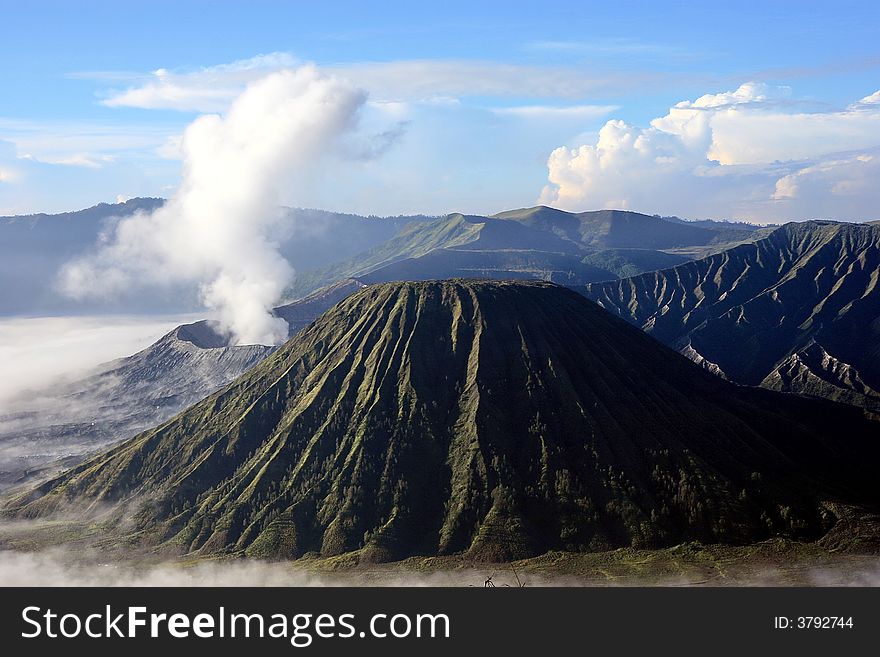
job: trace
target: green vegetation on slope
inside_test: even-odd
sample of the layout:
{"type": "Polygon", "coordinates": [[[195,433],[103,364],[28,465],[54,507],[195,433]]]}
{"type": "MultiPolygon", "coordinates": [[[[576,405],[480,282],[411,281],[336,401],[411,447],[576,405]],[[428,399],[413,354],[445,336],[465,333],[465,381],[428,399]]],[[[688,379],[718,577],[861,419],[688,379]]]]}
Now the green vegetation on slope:
{"type": "Polygon", "coordinates": [[[464,215],[454,214],[442,219],[410,223],[391,239],[357,256],[324,268],[299,273],[293,284],[285,293],[288,298],[297,299],[340,280],[357,277],[379,267],[407,258],[423,255],[435,248],[457,246],[477,239],[483,224],[470,221],[464,215]]]}
{"type": "Polygon", "coordinates": [[[608,280],[618,278],[612,271],[584,261],[579,254],[572,254],[533,250],[513,250],[436,249],[420,257],[403,260],[378,269],[359,278],[366,283],[374,283],[413,280],[432,280],[452,278],[477,278],[501,280],[542,280],[567,285],[580,285],[590,282],[608,280]]]}
{"type": "Polygon", "coordinates": [[[600,248],[668,249],[709,245],[723,241],[750,239],[751,231],[744,229],[710,227],[681,222],[670,222],[659,217],[621,210],[604,210],[576,213],[571,213],[544,206],[501,212],[493,217],[518,222],[528,226],[551,232],[572,241],[589,247],[600,248]]]}
{"type": "Polygon", "coordinates": [[[570,290],[546,284],[449,281],[370,286],[347,298],[233,384],[156,429],[132,439],[7,504],[7,511],[19,517],[40,517],[67,505],[128,504],[139,510],[117,529],[191,553],[243,552],[252,556],[293,558],[316,552],[327,557],[359,550],[363,559],[388,560],[415,555],[466,553],[484,559],[520,558],[552,550],[591,551],[621,546],[656,547],[687,541],[746,543],[776,535],[816,539],[835,522],[831,501],[872,506],[878,502],[871,464],[876,463],[876,425],[848,407],[733,386],[706,372],[570,290]]]}
{"type": "MultiPolygon", "coordinates": [[[[613,278],[625,278],[648,272],[671,267],[690,261],[687,257],[649,249],[604,249],[583,257],[582,262],[613,274],[613,278]]],[[[612,280],[611,276],[602,280],[612,280]]]]}
{"type": "Polygon", "coordinates": [[[499,279],[540,279],[574,285],[611,279],[677,264],[709,250],[721,250],[729,241],[744,241],[754,238],[754,231],[734,226],[698,226],[630,212],[605,210],[575,214],[541,206],[501,213],[492,217],[452,214],[440,219],[408,223],[395,237],[376,247],[340,263],[300,273],[286,293],[286,298],[295,299],[343,279],[370,277],[371,281],[420,280],[474,276],[499,279]],[[465,266],[456,263],[466,257],[470,259],[465,266]],[[682,251],[673,255],[662,251],[682,251]],[[520,264],[524,257],[530,261],[524,265],[520,264]],[[468,257],[460,251],[472,251],[468,257]]]}

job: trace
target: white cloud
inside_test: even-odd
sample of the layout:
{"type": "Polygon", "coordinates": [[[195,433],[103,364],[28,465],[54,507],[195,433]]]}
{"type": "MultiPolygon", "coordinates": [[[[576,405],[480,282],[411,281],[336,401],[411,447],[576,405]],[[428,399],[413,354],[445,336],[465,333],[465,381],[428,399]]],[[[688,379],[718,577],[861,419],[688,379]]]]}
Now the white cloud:
{"type": "Polygon", "coordinates": [[[41,159],[35,158],[28,158],[44,162],[48,164],[54,164],[68,166],[75,166],[96,169],[103,167],[105,164],[115,162],[115,157],[108,155],[91,155],[84,153],[78,153],[67,156],[59,157],[49,157],[41,159]]]}
{"type": "Polygon", "coordinates": [[[591,74],[583,69],[555,66],[531,66],[467,60],[402,60],[386,62],[366,62],[334,65],[329,67],[339,74],[356,82],[378,97],[394,99],[427,99],[439,97],[478,96],[499,96],[580,98],[586,95],[619,87],[622,82],[617,76],[591,74]]]}
{"type": "Polygon", "coordinates": [[[163,159],[174,160],[181,160],[183,156],[182,142],[183,136],[182,134],[176,134],[168,137],[166,139],[156,150],[156,154],[163,159]]]}
{"type": "Polygon", "coordinates": [[[849,109],[858,111],[863,109],[868,110],[876,109],[877,106],[880,106],[880,89],[878,91],[863,98],[851,105],[849,109]]]}
{"type": "Polygon", "coordinates": [[[521,106],[497,108],[491,108],[492,113],[503,116],[511,116],[528,119],[549,120],[569,119],[590,120],[604,116],[620,108],[612,105],[578,105],[561,107],[540,105],[530,105],[528,106],[521,106]]]}
{"type": "Polygon", "coordinates": [[[74,297],[116,294],[138,284],[198,281],[205,305],[215,311],[236,342],[274,344],[286,338],[287,325],[269,312],[294,273],[270,236],[280,216],[280,204],[296,200],[283,195],[313,171],[342,135],[351,130],[367,96],[342,80],[324,75],[311,65],[272,73],[248,86],[224,115],[202,115],[187,128],[182,138],[183,174],[179,189],[160,210],[123,219],[94,255],[70,263],[63,272],[62,285],[74,297]]]}
{"type": "Polygon", "coordinates": [[[168,109],[201,112],[220,112],[226,109],[231,101],[238,96],[246,85],[272,72],[292,67],[297,62],[287,53],[272,53],[240,61],[183,72],[170,71],[164,68],[158,69],[138,85],[112,94],[101,102],[110,107],[134,107],[148,109],[168,109]]]}
{"type": "MultiPolygon", "coordinates": [[[[776,182],[772,199],[782,203],[788,203],[810,210],[814,216],[820,216],[856,219],[863,218],[859,216],[841,216],[841,207],[847,207],[852,201],[864,206],[880,208],[880,187],[877,183],[880,178],[880,148],[872,153],[866,152],[823,159],[814,164],[806,166],[780,178],[776,182]]],[[[875,209],[873,214],[863,217],[873,219],[879,216],[875,209]]]]}
{"type": "Polygon", "coordinates": [[[525,49],[573,55],[614,56],[662,56],[666,58],[693,58],[692,52],[685,47],[646,42],[630,38],[599,38],[586,41],[575,41],[557,40],[537,41],[526,44],[525,49]]]}
{"type": "Polygon", "coordinates": [[[554,149],[548,160],[549,185],[542,192],[541,201],[572,209],[615,207],[689,216],[729,216],[757,220],[803,219],[818,216],[843,219],[865,219],[878,217],[877,195],[868,181],[876,171],[877,159],[872,150],[880,145],[880,106],[875,93],[843,110],[818,113],[789,112],[789,89],[748,82],[732,92],[705,95],[694,101],[683,101],[642,129],[619,120],[607,121],[594,143],[554,149]]]}
{"type": "MultiPolygon", "coordinates": [[[[459,96],[499,96],[578,99],[593,93],[612,91],[647,83],[648,74],[623,76],[591,72],[582,68],[559,66],[531,66],[482,61],[450,60],[407,60],[327,64],[323,68],[367,91],[377,101],[415,101],[439,105],[456,104],[459,96]]],[[[130,107],[199,112],[222,112],[247,84],[271,72],[295,65],[295,58],[286,53],[272,53],[245,60],[193,70],[171,70],[162,68],[145,75],[108,72],[78,73],[76,77],[103,82],[131,82],[127,88],[108,92],[102,103],[111,107],[130,107]]]]}
{"type": "Polygon", "coordinates": [[[168,137],[168,133],[174,128],[152,125],[123,125],[77,122],[39,121],[0,118],[0,133],[11,146],[8,157],[52,164],[97,168],[122,156],[134,153],[140,154],[158,148],[168,137]]]}

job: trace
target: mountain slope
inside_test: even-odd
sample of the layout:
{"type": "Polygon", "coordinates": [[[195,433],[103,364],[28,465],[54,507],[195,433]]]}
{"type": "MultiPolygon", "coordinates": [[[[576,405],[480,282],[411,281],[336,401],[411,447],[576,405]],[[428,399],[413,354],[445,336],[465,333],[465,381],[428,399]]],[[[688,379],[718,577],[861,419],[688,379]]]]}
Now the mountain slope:
{"type": "Polygon", "coordinates": [[[360,276],[360,280],[369,283],[415,280],[432,280],[454,278],[476,278],[502,280],[543,280],[568,285],[580,285],[589,282],[613,279],[617,276],[610,270],[588,263],[579,255],[522,249],[477,250],[460,248],[456,249],[436,249],[422,256],[399,261],[379,268],[360,276]]]}
{"type": "MultiPolygon", "coordinates": [[[[93,251],[101,240],[100,235],[110,230],[122,219],[138,212],[149,212],[161,207],[165,200],[156,198],[135,198],[122,203],[102,204],[80,211],[51,215],[46,214],[0,217],[0,313],[56,314],[68,310],[75,313],[135,310],[141,314],[149,309],[155,311],[194,311],[201,307],[195,290],[185,285],[158,293],[139,287],[125,292],[120,299],[73,300],[63,296],[56,287],[58,273],[66,262],[93,251]]],[[[299,208],[286,210],[278,222],[274,236],[278,243],[280,252],[298,271],[326,267],[384,243],[411,223],[429,221],[427,216],[368,217],[299,208]]]]}
{"type": "Polygon", "coordinates": [[[439,219],[408,224],[392,239],[345,261],[326,267],[300,272],[285,296],[293,300],[342,279],[353,277],[371,281],[418,280],[472,276],[500,279],[535,279],[563,282],[570,285],[605,280],[683,262],[702,250],[724,248],[718,240],[750,239],[752,231],[727,227],[721,229],[669,222],[657,217],[622,211],[603,211],[575,214],[541,206],[484,217],[455,213],[439,219]],[[658,249],[684,249],[686,254],[667,254],[658,249]]]}
{"type": "MultiPolygon", "coordinates": [[[[440,219],[409,224],[391,239],[376,247],[345,261],[326,267],[299,273],[285,295],[289,298],[297,298],[345,278],[359,278],[408,259],[417,268],[423,257],[437,250],[473,250],[485,253],[496,250],[513,251],[527,250],[548,252],[556,255],[578,253],[583,250],[575,244],[549,233],[512,222],[507,222],[483,217],[454,213],[440,219]]],[[[427,274],[416,278],[430,278],[427,274]]]]}
{"type": "MultiPolygon", "coordinates": [[[[40,392],[41,403],[0,415],[0,489],[22,482],[33,476],[43,476],[46,469],[57,469],[59,459],[67,467],[108,444],[115,443],[155,426],[226,385],[273,352],[274,347],[259,345],[233,346],[214,323],[203,320],[177,327],[153,344],[133,355],[100,365],[89,376],[40,392]]],[[[289,336],[295,335],[336,303],[363,286],[360,282],[348,279],[295,303],[276,308],[274,313],[287,321],[289,336]]]]}
{"type": "Polygon", "coordinates": [[[625,278],[647,272],[672,267],[688,261],[692,259],[683,255],[648,249],[622,248],[600,250],[583,257],[582,262],[608,272],[613,275],[600,280],[612,280],[616,278],[625,278]]]}
{"type": "Polygon", "coordinates": [[[54,314],[67,308],[80,314],[84,303],[64,298],[55,288],[54,284],[58,271],[64,263],[92,248],[101,232],[119,219],[141,211],[151,211],[161,206],[164,200],[155,198],[137,198],[116,204],[102,203],[84,210],[53,215],[41,214],[0,217],[0,315],[23,313],[31,314],[44,313],[54,314]]]}
{"type": "Polygon", "coordinates": [[[513,221],[554,233],[581,245],[599,248],[667,249],[709,245],[724,240],[743,240],[750,238],[751,230],[734,231],[682,222],[670,222],[659,217],[621,210],[603,210],[578,213],[571,213],[544,206],[501,212],[493,217],[513,221]]]}
{"type": "Polygon", "coordinates": [[[623,280],[587,285],[585,294],[603,307],[644,329],[656,338],[736,382],[753,385],[764,384],[775,389],[824,396],[880,410],[880,227],[872,225],[807,222],[784,225],[764,238],[700,260],[623,280]]]}
{"type": "Polygon", "coordinates": [[[84,457],[109,444],[115,443],[156,425],[227,384],[271,353],[274,348],[260,345],[232,346],[207,322],[202,321],[178,327],[138,353],[101,365],[82,379],[55,385],[45,391],[40,391],[35,402],[0,414],[0,489],[22,482],[33,476],[41,476],[46,468],[57,469],[59,458],[67,465],[81,461],[84,457]]]}
{"type": "Polygon", "coordinates": [[[547,284],[449,281],[369,286],[340,303],[236,382],[160,427],[132,439],[7,504],[7,512],[19,517],[39,517],[72,502],[80,506],[121,502],[139,505],[132,524],[121,523],[118,532],[135,531],[186,552],[244,552],[252,556],[292,558],[315,551],[328,556],[359,550],[363,559],[388,559],[465,551],[478,558],[510,558],[542,553],[548,549],[593,550],[625,545],[652,547],[689,540],[747,542],[777,535],[817,539],[833,524],[835,504],[877,505],[879,497],[870,467],[877,455],[876,426],[850,407],[735,386],[713,376],[569,290],[547,284]]]}

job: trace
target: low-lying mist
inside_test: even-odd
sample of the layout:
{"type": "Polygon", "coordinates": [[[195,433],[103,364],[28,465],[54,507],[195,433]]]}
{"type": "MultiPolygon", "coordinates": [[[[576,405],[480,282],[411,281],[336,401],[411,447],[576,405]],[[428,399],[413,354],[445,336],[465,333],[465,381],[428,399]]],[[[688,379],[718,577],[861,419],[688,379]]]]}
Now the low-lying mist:
{"type": "Polygon", "coordinates": [[[103,364],[139,351],[179,324],[194,319],[191,315],[171,316],[102,316],[11,318],[0,319],[0,361],[4,370],[0,382],[0,491],[27,479],[32,481],[73,465],[80,459],[100,448],[154,425],[172,411],[145,404],[142,397],[123,398],[113,387],[114,377],[109,371],[96,379],[93,374],[106,371],[103,364]],[[82,382],[92,380],[91,384],[79,393],[82,382]]]}
{"type": "Polygon", "coordinates": [[[33,408],[42,396],[52,397],[52,388],[58,383],[83,375],[98,365],[116,358],[127,356],[147,346],[179,324],[199,318],[194,315],[154,316],[101,316],[18,317],[0,318],[0,360],[3,364],[3,375],[0,379],[0,415],[19,407],[33,408]]]}
{"type": "Polygon", "coordinates": [[[739,570],[724,577],[702,577],[695,575],[633,575],[608,578],[598,572],[580,575],[535,572],[521,565],[512,567],[508,564],[475,564],[469,567],[444,570],[416,571],[391,564],[358,567],[348,571],[324,572],[310,568],[310,564],[255,561],[245,559],[191,563],[170,561],[139,565],[102,559],[99,553],[85,554],[72,561],[69,551],[60,548],[39,552],[0,551],[0,586],[160,586],[226,587],[247,586],[432,586],[483,587],[489,577],[494,587],[543,586],[842,586],[880,586],[880,560],[858,564],[825,565],[799,569],[794,573],[781,565],[757,565],[739,570]]]}
{"type": "Polygon", "coordinates": [[[880,586],[880,554],[829,550],[816,543],[804,543],[778,538],[747,546],[689,543],[662,549],[620,549],[591,553],[554,552],[512,563],[494,563],[461,555],[412,557],[403,561],[384,563],[361,562],[356,554],[325,559],[313,553],[295,561],[271,561],[229,556],[182,556],[163,547],[149,546],[123,538],[128,531],[138,532],[135,516],[144,499],[119,505],[92,503],[86,506],[70,505],[43,519],[17,519],[2,513],[4,499],[0,496],[0,586],[254,586],[385,586],[472,587],[621,586],[702,587],[751,586],[816,586],[853,587],[880,586]]]}

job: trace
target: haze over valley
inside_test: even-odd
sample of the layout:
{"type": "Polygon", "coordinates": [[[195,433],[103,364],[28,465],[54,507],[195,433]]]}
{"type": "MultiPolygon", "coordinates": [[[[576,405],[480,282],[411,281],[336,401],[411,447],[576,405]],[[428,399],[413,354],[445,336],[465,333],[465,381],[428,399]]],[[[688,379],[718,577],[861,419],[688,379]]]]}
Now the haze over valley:
{"type": "Polygon", "coordinates": [[[533,584],[876,584],[880,549],[880,490],[876,484],[880,423],[880,108],[878,9],[868,5],[833,12],[729,7],[625,6],[427,5],[372,12],[256,2],[195,13],[187,2],[152,12],[128,4],[102,14],[84,6],[76,15],[9,7],[17,26],[0,47],[7,51],[0,130],[0,583],[167,583],[183,572],[185,581],[461,585],[491,574],[533,584]]]}

